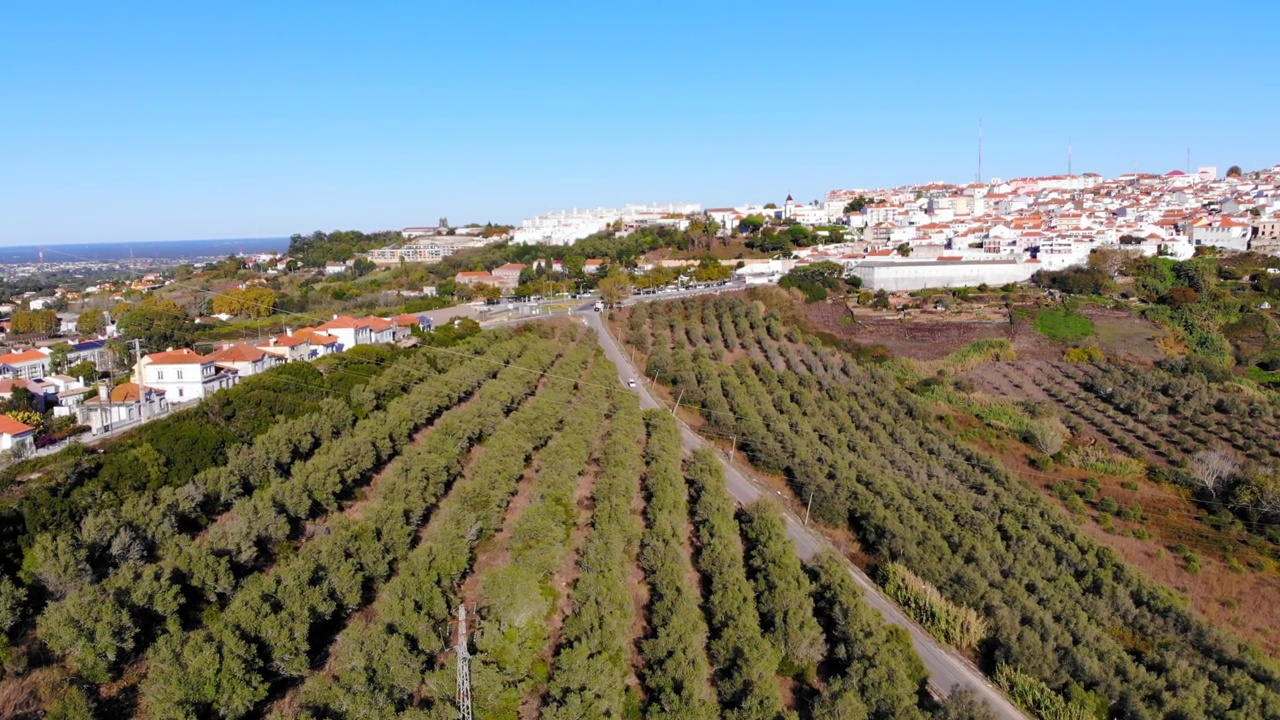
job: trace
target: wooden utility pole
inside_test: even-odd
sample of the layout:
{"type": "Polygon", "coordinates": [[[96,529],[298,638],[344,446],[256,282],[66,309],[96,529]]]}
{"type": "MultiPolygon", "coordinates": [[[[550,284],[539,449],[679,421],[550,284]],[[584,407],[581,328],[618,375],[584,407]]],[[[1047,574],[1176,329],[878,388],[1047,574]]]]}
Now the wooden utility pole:
{"type": "Polygon", "coordinates": [[[132,342],[135,352],[135,372],[139,391],[140,413],[140,424],[145,423],[147,406],[145,392],[145,388],[141,361],[142,357],[140,347],[141,339],[134,339],[132,342]]]}

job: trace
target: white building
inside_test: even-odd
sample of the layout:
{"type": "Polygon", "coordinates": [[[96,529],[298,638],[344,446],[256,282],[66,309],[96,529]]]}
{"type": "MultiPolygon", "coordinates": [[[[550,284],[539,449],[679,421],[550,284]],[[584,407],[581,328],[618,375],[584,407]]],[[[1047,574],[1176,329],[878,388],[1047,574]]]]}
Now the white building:
{"type": "Polygon", "coordinates": [[[5,415],[0,415],[0,451],[12,451],[16,454],[26,454],[34,449],[34,436],[36,428],[25,424],[5,415]]]}
{"type": "Polygon", "coordinates": [[[143,386],[165,390],[168,401],[178,403],[201,399],[219,390],[233,387],[238,381],[238,373],[233,369],[217,367],[212,356],[203,356],[190,349],[183,348],[144,356],[139,362],[142,378],[133,377],[134,382],[140,382],[143,386]]]}
{"type": "Polygon", "coordinates": [[[25,351],[0,355],[0,378],[9,378],[32,379],[44,377],[50,370],[50,359],[48,354],[35,350],[27,350],[25,351]]]}
{"type": "Polygon", "coordinates": [[[487,241],[483,239],[457,236],[419,236],[411,242],[400,245],[393,245],[371,250],[368,254],[368,259],[376,264],[382,265],[399,263],[400,261],[432,264],[437,263],[463,249],[482,247],[487,241]]]}
{"type": "Polygon", "coordinates": [[[998,285],[1027,280],[1043,266],[1039,261],[1017,259],[973,261],[962,260],[955,256],[942,256],[933,260],[872,260],[859,263],[851,267],[851,274],[863,279],[863,287],[874,290],[884,289],[891,292],[910,291],[933,288],[977,286],[981,284],[998,285]]]}
{"type": "Polygon", "coordinates": [[[1222,216],[1213,221],[1203,220],[1192,225],[1190,234],[1195,246],[1206,245],[1233,250],[1243,251],[1248,249],[1249,239],[1252,233],[1252,223],[1235,220],[1228,216],[1222,216]]]}
{"type": "Polygon", "coordinates": [[[357,319],[347,316],[335,316],[331,320],[314,328],[314,330],[320,331],[338,338],[339,344],[339,351],[346,350],[361,345],[373,343],[372,330],[368,321],[357,319]]]}
{"type": "Polygon", "coordinates": [[[249,377],[259,374],[284,361],[284,359],[274,354],[269,354],[262,349],[243,343],[225,347],[213,353],[209,356],[217,366],[235,370],[240,378],[249,377]]]}
{"type": "Polygon", "coordinates": [[[683,221],[685,216],[701,212],[701,206],[693,203],[678,203],[666,205],[628,205],[621,209],[613,208],[577,209],[550,213],[521,221],[521,226],[513,232],[512,244],[525,244],[568,245],[596,233],[602,232],[615,223],[633,226],[668,222],[677,223],[683,221]]]}
{"type": "Polygon", "coordinates": [[[126,382],[107,392],[106,385],[99,385],[98,396],[87,400],[76,409],[79,422],[89,426],[93,435],[114,431],[139,422],[144,418],[148,420],[163,416],[170,411],[163,389],[147,387],[143,393],[136,383],[126,382]]]}

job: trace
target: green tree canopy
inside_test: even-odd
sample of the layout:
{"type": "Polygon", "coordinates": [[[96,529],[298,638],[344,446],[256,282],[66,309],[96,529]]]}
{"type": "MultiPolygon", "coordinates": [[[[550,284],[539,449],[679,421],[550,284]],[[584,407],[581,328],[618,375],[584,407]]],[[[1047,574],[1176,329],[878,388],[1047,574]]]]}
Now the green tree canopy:
{"type": "Polygon", "coordinates": [[[630,278],[621,271],[616,271],[600,281],[598,286],[603,300],[607,305],[615,305],[623,301],[631,295],[632,287],[630,278]]]}
{"type": "Polygon", "coordinates": [[[150,298],[133,306],[120,318],[119,327],[122,335],[128,340],[141,339],[145,351],[153,352],[172,347],[181,347],[188,346],[194,338],[196,328],[194,323],[183,308],[173,301],[150,298]]]}

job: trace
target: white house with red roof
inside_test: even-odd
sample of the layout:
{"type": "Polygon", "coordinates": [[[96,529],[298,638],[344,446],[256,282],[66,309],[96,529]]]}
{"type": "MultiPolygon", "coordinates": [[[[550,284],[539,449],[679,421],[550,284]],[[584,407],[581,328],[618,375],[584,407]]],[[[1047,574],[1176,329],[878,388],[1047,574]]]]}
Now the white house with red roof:
{"type": "Polygon", "coordinates": [[[373,342],[371,326],[367,320],[335,315],[331,320],[313,328],[337,337],[339,341],[339,351],[348,349],[373,342]]]}
{"type": "Polygon", "coordinates": [[[1226,249],[1242,251],[1247,250],[1249,239],[1252,233],[1252,223],[1226,215],[1222,215],[1212,220],[1205,218],[1192,224],[1191,236],[1195,246],[1207,245],[1226,249]]]}
{"type": "Polygon", "coordinates": [[[339,352],[343,350],[341,339],[336,334],[312,328],[302,328],[295,331],[289,331],[294,337],[306,340],[312,350],[308,359],[313,359],[339,352]]]}
{"type": "Polygon", "coordinates": [[[142,378],[134,377],[133,381],[149,387],[165,390],[169,401],[175,403],[201,399],[219,390],[233,387],[238,381],[238,374],[234,369],[218,367],[212,356],[201,355],[193,350],[184,348],[145,355],[139,363],[142,378]]]}
{"type": "Polygon", "coordinates": [[[27,350],[16,352],[0,355],[0,378],[34,379],[43,377],[50,372],[50,358],[48,354],[35,350],[27,350]]]}
{"type": "Polygon", "coordinates": [[[240,377],[248,377],[259,374],[280,363],[283,359],[273,354],[266,353],[263,349],[244,343],[238,343],[221,348],[209,356],[218,367],[235,369],[240,377]]]}
{"type": "Polygon", "coordinates": [[[6,415],[0,415],[0,451],[13,451],[17,454],[24,454],[34,449],[34,435],[37,428],[25,424],[6,415]]]}
{"type": "Polygon", "coordinates": [[[583,272],[587,274],[593,274],[597,273],[602,269],[607,266],[608,261],[604,259],[593,258],[585,261],[583,267],[583,272]]]}
{"type": "Polygon", "coordinates": [[[169,413],[169,406],[163,389],[149,387],[143,388],[133,382],[126,382],[108,391],[105,385],[100,385],[97,396],[86,400],[75,409],[80,423],[90,426],[93,436],[119,429],[145,419],[151,420],[169,413]]]}
{"type": "Polygon", "coordinates": [[[370,333],[370,342],[376,344],[381,344],[392,343],[397,339],[395,330],[396,326],[392,321],[374,316],[368,316],[359,320],[366,323],[370,333]]]}
{"type": "Polygon", "coordinates": [[[266,353],[277,358],[279,362],[305,361],[312,358],[314,351],[308,338],[296,335],[290,330],[285,334],[271,337],[264,341],[258,343],[257,347],[266,353]]]}

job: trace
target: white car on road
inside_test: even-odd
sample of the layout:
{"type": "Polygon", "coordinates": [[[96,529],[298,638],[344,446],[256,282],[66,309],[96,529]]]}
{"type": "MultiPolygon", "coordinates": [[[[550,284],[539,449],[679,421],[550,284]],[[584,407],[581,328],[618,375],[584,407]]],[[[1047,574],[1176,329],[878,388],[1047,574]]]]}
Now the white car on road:
{"type": "Polygon", "coordinates": [[[635,380],[630,378],[627,382],[628,389],[629,388],[636,388],[637,384],[635,380]]]}

